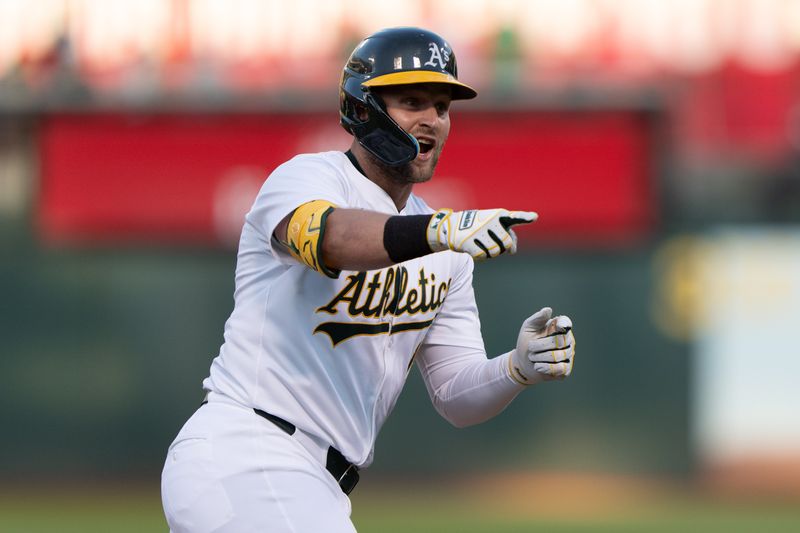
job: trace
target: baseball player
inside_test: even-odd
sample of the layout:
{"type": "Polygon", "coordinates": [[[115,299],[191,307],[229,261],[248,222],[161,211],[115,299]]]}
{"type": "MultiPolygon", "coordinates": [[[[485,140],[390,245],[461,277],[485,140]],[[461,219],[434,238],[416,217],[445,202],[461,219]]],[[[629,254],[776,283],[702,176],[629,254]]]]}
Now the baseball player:
{"type": "Polygon", "coordinates": [[[436,411],[457,427],[480,423],[499,413],[522,390],[539,382],[570,376],[576,351],[570,319],[543,308],[525,321],[511,351],[489,359],[485,353],[472,285],[473,262],[516,252],[517,240],[511,226],[536,221],[537,213],[496,209],[460,211],[434,210],[412,193],[413,185],[431,179],[450,130],[450,101],[475,98],[477,92],[457,79],[456,58],[449,44],[439,35],[419,28],[392,28],[377,33],[360,42],[345,65],[340,86],[340,124],[355,137],[349,151],[299,155],[277,168],[268,178],[247,215],[240,240],[236,273],[235,306],[225,326],[224,342],[203,383],[207,400],[190,418],[169,448],[162,476],[162,500],[172,532],[353,532],[349,498],[362,470],[371,463],[377,434],[397,400],[411,367],[417,363],[436,411]]]}

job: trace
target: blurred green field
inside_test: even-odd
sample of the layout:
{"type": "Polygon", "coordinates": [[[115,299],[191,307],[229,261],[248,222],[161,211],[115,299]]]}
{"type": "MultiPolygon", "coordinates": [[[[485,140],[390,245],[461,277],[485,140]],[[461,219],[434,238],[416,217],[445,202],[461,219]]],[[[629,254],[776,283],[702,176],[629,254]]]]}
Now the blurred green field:
{"type": "MultiPolygon", "coordinates": [[[[753,502],[742,498],[725,501],[695,494],[672,492],[667,496],[635,498],[628,503],[600,498],[601,502],[587,500],[592,496],[582,489],[578,495],[566,493],[562,484],[556,488],[559,493],[540,499],[535,491],[529,500],[525,494],[499,494],[493,488],[491,494],[459,489],[458,485],[449,486],[442,484],[397,487],[383,484],[376,486],[360,486],[361,492],[353,498],[353,519],[360,533],[430,532],[443,533],[511,533],[536,531],[557,532],[621,532],[662,533],[679,531],[786,533],[800,531],[800,506],[797,501],[771,502],[753,502]]],[[[4,533],[134,533],[168,531],[161,512],[158,490],[149,488],[47,486],[41,489],[27,488],[18,491],[7,487],[0,491],[0,530],[4,533]]]]}

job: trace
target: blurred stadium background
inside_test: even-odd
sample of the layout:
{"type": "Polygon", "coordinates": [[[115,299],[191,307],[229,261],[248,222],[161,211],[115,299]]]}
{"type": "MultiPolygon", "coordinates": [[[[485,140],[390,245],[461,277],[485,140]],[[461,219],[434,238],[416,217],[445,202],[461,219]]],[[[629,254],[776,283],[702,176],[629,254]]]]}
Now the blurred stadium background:
{"type": "Polygon", "coordinates": [[[458,55],[461,78],[479,89],[479,99],[452,107],[453,131],[436,177],[419,191],[433,206],[532,208],[542,217],[533,228],[520,230],[521,253],[477,268],[476,287],[487,348],[492,355],[509,349],[522,319],[544,304],[573,317],[581,347],[572,379],[523,394],[502,416],[478,427],[456,430],[437,417],[415,372],[378,442],[376,460],[353,497],[359,531],[800,531],[800,346],[795,338],[800,321],[800,3],[796,0],[363,0],[0,0],[0,426],[0,531],[162,531],[158,479],[166,447],[203,396],[199,386],[221,342],[224,321],[231,310],[236,241],[244,213],[270,169],[298,152],[346,148],[350,138],[338,127],[338,77],[354,43],[381,27],[419,24],[445,35],[458,55]]]}

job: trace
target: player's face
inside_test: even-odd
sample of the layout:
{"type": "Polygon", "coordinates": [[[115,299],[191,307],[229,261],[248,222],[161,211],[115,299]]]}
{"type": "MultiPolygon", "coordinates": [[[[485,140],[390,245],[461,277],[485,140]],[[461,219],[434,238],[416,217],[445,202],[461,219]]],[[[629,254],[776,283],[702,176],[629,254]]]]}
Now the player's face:
{"type": "Polygon", "coordinates": [[[394,177],[407,183],[421,183],[431,179],[449,133],[450,125],[449,109],[451,101],[450,87],[443,84],[415,84],[386,87],[381,90],[380,95],[386,106],[387,113],[407,132],[416,138],[420,147],[419,155],[408,164],[395,168],[394,177]]]}

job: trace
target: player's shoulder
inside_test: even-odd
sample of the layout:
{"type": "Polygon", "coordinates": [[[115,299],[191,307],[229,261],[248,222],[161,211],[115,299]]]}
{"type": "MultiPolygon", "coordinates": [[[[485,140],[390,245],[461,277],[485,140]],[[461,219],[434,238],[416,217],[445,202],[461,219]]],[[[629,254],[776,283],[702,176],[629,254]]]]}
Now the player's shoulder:
{"type": "Polygon", "coordinates": [[[342,159],[347,162],[346,156],[341,152],[300,153],[274,169],[267,178],[262,189],[262,193],[284,190],[327,189],[345,190],[349,188],[348,179],[343,169],[342,159]]]}
{"type": "Polygon", "coordinates": [[[328,170],[329,172],[338,170],[342,168],[344,159],[346,162],[346,157],[343,152],[337,151],[327,151],[329,152],[307,153],[298,154],[277,167],[272,173],[275,175],[291,173],[297,171],[306,171],[310,168],[328,170]]]}

